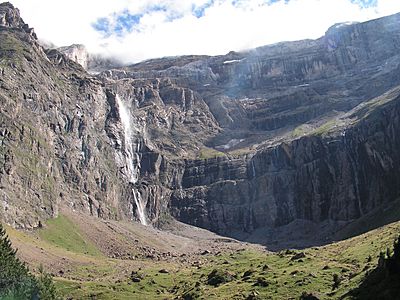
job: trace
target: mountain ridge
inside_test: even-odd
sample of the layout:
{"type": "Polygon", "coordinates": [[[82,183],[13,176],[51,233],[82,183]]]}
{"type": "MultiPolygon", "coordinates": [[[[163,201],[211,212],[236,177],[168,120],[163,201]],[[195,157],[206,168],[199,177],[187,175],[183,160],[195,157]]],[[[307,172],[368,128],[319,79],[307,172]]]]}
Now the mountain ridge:
{"type": "Polygon", "coordinates": [[[400,14],[368,22],[332,28],[320,39],[277,44],[246,53],[231,52],[222,57],[194,56],[157,59],[91,75],[56,49],[46,50],[40,46],[28,25],[17,20],[20,13],[8,4],[2,4],[3,20],[9,20],[0,27],[3,43],[1,47],[2,153],[1,193],[4,200],[1,212],[2,220],[16,227],[34,228],[66,207],[102,218],[138,220],[136,208],[139,195],[150,222],[156,224],[161,216],[170,213],[179,220],[223,234],[242,237],[261,230],[264,234],[258,242],[267,243],[275,230],[295,222],[310,222],[319,228],[327,224],[329,234],[374,209],[397,199],[399,195],[395,179],[399,160],[395,150],[399,140],[396,134],[398,107],[400,56],[400,14]],[[132,144],[135,153],[127,153],[125,132],[118,97],[127,108],[134,135],[128,139],[132,144]],[[128,161],[138,169],[138,182],[130,182],[128,161]],[[368,178],[377,178],[372,187],[368,178]]]}
{"type": "Polygon", "coordinates": [[[400,14],[366,23],[331,28],[325,37],[314,41],[303,41],[263,48],[247,54],[231,52],[224,56],[190,56],[158,59],[93,74],[77,63],[76,55],[42,47],[32,29],[21,20],[18,9],[7,3],[0,5],[0,216],[20,257],[36,272],[43,266],[54,276],[60,295],[66,298],[136,299],[256,299],[267,298],[356,299],[368,295],[390,299],[398,295],[398,277],[385,275],[385,248],[389,261],[393,239],[398,236],[400,200],[400,14]]]}

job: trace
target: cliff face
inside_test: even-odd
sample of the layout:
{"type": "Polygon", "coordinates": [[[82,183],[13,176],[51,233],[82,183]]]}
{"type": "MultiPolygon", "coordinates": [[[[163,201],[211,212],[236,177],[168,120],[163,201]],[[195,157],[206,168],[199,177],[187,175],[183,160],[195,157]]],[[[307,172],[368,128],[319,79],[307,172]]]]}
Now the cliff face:
{"type": "Polygon", "coordinates": [[[86,70],[88,69],[89,61],[89,54],[84,45],[78,44],[74,44],[74,45],[57,48],[56,50],[60,52],[66,56],[73,61],[79,64],[86,70]]]}
{"type": "Polygon", "coordinates": [[[349,110],[366,101],[382,94],[399,83],[399,29],[400,19],[399,14],[365,23],[348,25],[340,24],[332,26],[321,39],[283,43],[262,47],[246,52],[231,52],[226,55],[213,57],[193,56],[152,60],[105,73],[106,77],[118,80],[125,78],[174,78],[178,84],[189,88],[201,95],[217,122],[223,129],[220,134],[209,139],[206,145],[220,150],[232,140],[241,141],[228,150],[240,149],[262,144],[268,144],[274,140],[279,140],[303,124],[312,128],[349,110]]]}
{"type": "MultiPolygon", "coordinates": [[[[0,26],[0,40],[1,106],[0,110],[1,142],[1,169],[0,174],[2,203],[1,208],[2,219],[13,226],[26,227],[36,227],[40,220],[57,215],[60,204],[87,211],[100,216],[111,217],[115,214],[112,207],[123,207],[124,203],[117,203],[123,188],[117,179],[118,171],[114,162],[114,150],[109,146],[108,138],[103,129],[109,107],[107,105],[106,96],[99,82],[87,75],[82,68],[54,51],[45,52],[30,31],[25,31],[26,26],[21,19],[17,22],[20,26],[0,26]]],[[[18,11],[7,6],[8,11],[6,15],[17,15],[18,11]]]]}
{"type": "Polygon", "coordinates": [[[317,223],[325,221],[349,221],[354,220],[382,205],[386,204],[400,195],[399,169],[400,157],[397,150],[399,146],[400,89],[397,88],[389,93],[362,106],[357,108],[338,121],[347,125],[318,128],[314,136],[309,136],[258,151],[254,154],[233,159],[223,158],[200,161],[192,161],[186,164],[182,184],[183,190],[175,191],[172,196],[171,205],[177,218],[195,225],[212,229],[220,233],[230,233],[235,230],[250,232],[259,227],[273,227],[285,225],[297,219],[309,220],[317,223]],[[376,106],[373,111],[367,111],[372,106],[376,106]]]}
{"type": "Polygon", "coordinates": [[[221,133],[209,140],[209,144],[227,153],[227,157],[185,161],[182,180],[172,193],[170,206],[174,216],[185,222],[227,234],[237,231],[253,232],[257,228],[282,226],[299,219],[309,220],[316,223],[324,222],[343,223],[356,219],[399,196],[397,177],[398,163],[396,131],[398,127],[398,90],[383,94],[400,83],[399,66],[400,15],[390,17],[365,23],[349,25],[336,25],[329,29],[325,36],[315,41],[303,41],[263,47],[247,53],[233,53],[220,57],[192,58],[183,66],[162,69],[142,70],[140,65],[130,66],[123,75],[119,72],[117,76],[139,78],[143,76],[178,77],[178,81],[198,91],[204,98],[222,129],[221,133]],[[374,112],[364,115],[365,107],[374,112]],[[383,107],[375,105],[384,101],[383,107]],[[329,135],[324,134],[330,128],[329,135]]]}
{"type": "Polygon", "coordinates": [[[72,44],[74,45],[60,47],[55,49],[63,54],[71,60],[79,64],[87,71],[91,73],[98,73],[112,68],[116,68],[122,65],[117,59],[109,58],[96,54],[89,53],[85,46],[81,44],[72,44]]]}
{"type": "MultiPolygon", "coordinates": [[[[57,215],[59,208],[64,206],[103,218],[139,220],[143,223],[156,223],[160,217],[169,212],[179,220],[226,234],[237,232],[252,232],[260,228],[275,228],[300,219],[317,223],[351,221],[399,197],[399,149],[400,69],[400,15],[358,24],[334,26],[319,40],[282,43],[240,53],[232,52],[222,57],[192,56],[158,59],[122,68],[105,71],[95,76],[90,75],[79,65],[69,59],[83,55],[44,49],[39,45],[33,31],[19,16],[19,12],[9,4],[0,4],[0,175],[1,219],[16,227],[34,227],[47,218],[57,215]]],[[[89,69],[90,61],[84,59],[81,63],[89,69]]]]}
{"type": "Polygon", "coordinates": [[[1,4],[0,8],[5,20],[0,27],[0,85],[0,121],[1,131],[0,174],[2,206],[0,212],[2,220],[16,227],[36,228],[45,219],[56,216],[60,207],[64,206],[103,218],[126,219],[138,219],[137,203],[138,199],[145,205],[149,221],[155,220],[166,211],[171,186],[175,180],[173,165],[167,163],[162,153],[174,157],[185,156],[187,152],[195,152],[206,138],[218,130],[218,126],[201,97],[188,88],[181,87],[169,79],[125,80],[117,82],[100,77],[96,79],[85,72],[83,68],[55,49],[45,50],[38,43],[36,37],[19,16],[19,11],[9,4],[1,4]],[[123,117],[128,118],[131,135],[127,140],[123,117]],[[130,178],[132,169],[139,174],[134,183],[130,178]],[[126,111],[121,111],[121,105],[126,106],[126,111]],[[160,175],[160,169],[169,170],[160,175]],[[129,139],[131,149],[126,144],[129,139]]]}

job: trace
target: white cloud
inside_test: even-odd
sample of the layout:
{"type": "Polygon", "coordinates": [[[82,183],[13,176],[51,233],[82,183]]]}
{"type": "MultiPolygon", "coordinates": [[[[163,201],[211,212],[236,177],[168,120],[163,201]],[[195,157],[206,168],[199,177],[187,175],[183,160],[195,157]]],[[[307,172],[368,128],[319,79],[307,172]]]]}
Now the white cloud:
{"type": "Polygon", "coordinates": [[[223,54],[231,50],[241,50],[285,40],[295,40],[307,38],[317,38],[323,35],[327,28],[335,23],[347,21],[363,21],[394,13],[400,12],[400,0],[377,0],[375,7],[363,8],[352,0],[279,0],[268,5],[266,0],[215,0],[204,9],[202,17],[195,17],[191,8],[205,6],[211,0],[56,0],[11,0],[21,11],[21,15],[30,26],[34,27],[39,37],[60,46],[75,43],[83,43],[92,51],[117,56],[126,61],[132,62],[155,57],[189,54],[223,54]],[[131,14],[142,14],[138,30],[126,31],[106,37],[91,26],[100,18],[108,18],[111,23],[116,22],[116,17],[123,11],[127,11],[131,14]],[[150,7],[167,7],[167,9],[149,10],[150,7]]]}

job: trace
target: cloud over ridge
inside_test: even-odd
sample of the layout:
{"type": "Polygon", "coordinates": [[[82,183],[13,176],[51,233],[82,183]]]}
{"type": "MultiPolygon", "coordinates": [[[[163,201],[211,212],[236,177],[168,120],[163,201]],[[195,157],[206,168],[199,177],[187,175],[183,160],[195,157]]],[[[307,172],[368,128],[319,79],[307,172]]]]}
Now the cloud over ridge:
{"type": "Polygon", "coordinates": [[[126,62],[135,62],[150,58],[190,54],[207,54],[211,55],[224,54],[231,50],[238,51],[281,41],[321,37],[328,27],[336,23],[348,21],[363,21],[395,13],[400,11],[400,1],[396,0],[111,0],[11,0],[16,7],[20,8],[22,16],[29,25],[34,27],[39,37],[60,46],[76,43],[85,44],[90,51],[120,58],[126,62]]]}

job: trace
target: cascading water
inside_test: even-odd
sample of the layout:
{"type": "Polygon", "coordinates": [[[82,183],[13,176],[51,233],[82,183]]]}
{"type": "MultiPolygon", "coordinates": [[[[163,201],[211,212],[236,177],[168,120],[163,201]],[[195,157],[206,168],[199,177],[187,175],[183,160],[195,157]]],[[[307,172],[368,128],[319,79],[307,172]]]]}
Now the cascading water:
{"type": "MultiPolygon", "coordinates": [[[[124,129],[124,145],[127,174],[126,174],[130,183],[134,185],[138,182],[138,180],[140,169],[140,158],[138,152],[141,144],[135,144],[132,138],[134,133],[132,129],[132,124],[130,114],[128,109],[122,101],[118,95],[116,95],[116,99],[118,107],[120,117],[122,125],[124,129]],[[135,146],[137,147],[135,150],[135,146]]],[[[145,205],[142,200],[140,193],[134,188],[132,188],[133,197],[136,205],[137,211],[141,224],[147,225],[146,213],[145,209],[145,205]]]]}
{"type": "Polygon", "coordinates": [[[256,172],[253,158],[251,161],[252,170],[253,176],[254,179],[256,176],[256,172]]]}

